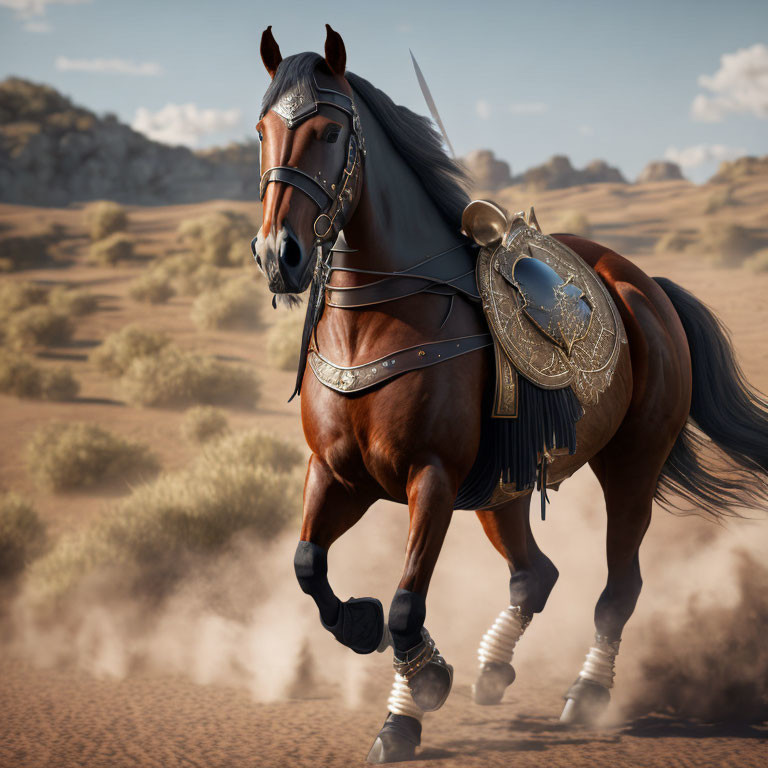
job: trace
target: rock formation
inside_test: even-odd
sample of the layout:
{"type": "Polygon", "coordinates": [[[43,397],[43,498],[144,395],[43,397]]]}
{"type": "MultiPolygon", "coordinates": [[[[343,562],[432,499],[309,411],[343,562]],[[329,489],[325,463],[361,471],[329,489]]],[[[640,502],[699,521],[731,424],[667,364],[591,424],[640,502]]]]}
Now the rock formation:
{"type": "Polygon", "coordinates": [[[474,188],[482,190],[495,191],[514,184],[510,171],[510,167],[508,163],[495,157],[493,151],[485,149],[480,149],[471,152],[461,160],[469,172],[474,188]]]}
{"type": "Polygon", "coordinates": [[[254,199],[258,197],[258,148],[246,145],[196,154],[185,147],[173,147],[155,142],[118,121],[114,115],[99,116],[76,105],[53,88],[16,78],[10,78],[0,83],[0,201],[42,205],[65,205],[74,201],[110,199],[126,203],[155,204],[194,202],[217,198],[254,199]]]}
{"type": "Polygon", "coordinates": [[[533,167],[514,180],[533,190],[557,189],[592,183],[627,183],[620,171],[616,168],[609,165],[604,160],[594,160],[583,169],[574,169],[568,157],[561,155],[556,155],[542,165],[533,167]]]}
{"type": "Polygon", "coordinates": [[[678,164],[670,161],[653,161],[647,164],[637,179],[637,183],[683,180],[684,177],[678,164]]]}

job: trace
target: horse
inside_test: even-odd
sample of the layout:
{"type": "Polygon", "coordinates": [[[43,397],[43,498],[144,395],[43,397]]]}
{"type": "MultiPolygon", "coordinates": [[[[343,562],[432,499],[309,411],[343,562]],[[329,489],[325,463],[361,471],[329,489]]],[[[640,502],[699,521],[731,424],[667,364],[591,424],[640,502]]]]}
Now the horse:
{"type": "MultiPolygon", "coordinates": [[[[450,691],[453,672],[424,626],[428,588],[454,509],[473,509],[492,546],[509,565],[511,598],[480,642],[480,670],[472,693],[477,704],[497,704],[514,678],[513,649],[534,615],[543,610],[559,572],[533,538],[529,517],[532,487],[492,503],[467,481],[491,461],[484,435],[495,364],[474,282],[475,246],[461,229],[461,214],[468,202],[463,168],[447,155],[430,121],[395,103],[371,83],[347,70],[343,38],[327,24],[324,56],[309,52],[283,58],[269,26],[261,36],[261,58],[271,78],[257,127],[261,143],[263,224],[251,247],[273,293],[285,300],[311,287],[297,383],[304,434],[311,452],[304,487],[303,518],[294,563],[300,588],[315,601],[323,627],[356,653],[393,650],[395,678],[385,721],[367,757],[370,763],[412,760],[421,738],[423,712],[439,709],[450,691]],[[386,620],[380,600],[369,597],[340,601],[327,578],[328,549],[380,498],[408,505],[410,521],[404,565],[386,620]],[[318,362],[334,372],[337,387],[319,379],[318,362]],[[373,384],[355,391],[358,374],[373,384]],[[393,376],[396,361],[409,362],[393,376]]],[[[593,723],[608,704],[622,631],[636,605],[642,585],[638,555],[655,500],[668,507],[682,502],[716,518],[766,501],[764,477],[768,469],[768,405],[743,377],[725,328],[704,304],[670,280],[651,277],[613,250],[571,233],[553,236],[577,254],[605,284],[627,333],[610,386],[576,423],[576,450],[553,456],[544,492],[588,463],[603,488],[607,517],[607,581],[594,609],[595,641],[566,697],[561,720],[569,724],[593,723]],[[715,445],[728,460],[731,473],[716,472],[701,459],[705,445],[715,445]]]]}

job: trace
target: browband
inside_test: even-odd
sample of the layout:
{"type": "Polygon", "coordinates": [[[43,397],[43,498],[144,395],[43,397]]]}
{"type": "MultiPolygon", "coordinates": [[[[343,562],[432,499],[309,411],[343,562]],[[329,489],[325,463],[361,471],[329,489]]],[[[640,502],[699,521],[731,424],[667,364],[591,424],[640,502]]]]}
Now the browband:
{"type": "Polygon", "coordinates": [[[302,89],[297,88],[287,92],[271,109],[284,119],[291,130],[309,117],[317,112],[321,104],[337,108],[351,117],[353,116],[352,99],[348,96],[338,91],[321,88],[315,83],[318,98],[315,102],[310,95],[302,89]]]}

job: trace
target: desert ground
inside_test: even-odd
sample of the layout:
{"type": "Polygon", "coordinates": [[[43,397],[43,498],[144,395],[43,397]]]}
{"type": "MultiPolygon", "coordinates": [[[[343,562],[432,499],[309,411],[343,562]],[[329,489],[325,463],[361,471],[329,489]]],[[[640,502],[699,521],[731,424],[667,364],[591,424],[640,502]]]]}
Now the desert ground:
{"type": "MultiPolygon", "coordinates": [[[[161,766],[361,766],[385,715],[392,666],[389,654],[359,657],[341,647],[319,625],[314,606],[295,583],[291,567],[301,509],[294,509],[288,526],[270,542],[243,534],[175,585],[160,603],[90,585],[43,622],[30,619],[23,576],[4,595],[0,623],[0,767],[161,766]],[[231,608],[223,611],[212,592],[231,608]]],[[[418,760],[436,766],[764,766],[768,760],[768,569],[768,520],[757,509],[722,524],[657,510],[641,551],[644,591],[624,635],[611,709],[600,729],[564,729],[558,723],[563,694],[575,678],[593,635],[592,612],[605,578],[603,509],[598,484],[586,468],[552,494],[546,522],[532,521],[539,543],[560,569],[560,579],[543,614],[536,616],[514,655],[518,678],[497,707],[479,707],[470,700],[478,640],[506,603],[508,574],[471,513],[457,511],[431,586],[426,625],[456,672],[454,690],[442,711],[426,715],[418,760]]],[[[182,348],[247,366],[262,378],[262,397],[254,409],[225,408],[232,431],[263,428],[305,451],[297,401],[287,404],[295,373],[272,365],[267,350],[270,328],[283,310],[273,311],[254,267],[239,267],[236,274],[254,274],[254,300],[263,303],[263,323],[252,330],[201,330],[189,319],[193,298],[180,295],[154,306],[130,298],[130,284],[177,245],[178,224],[224,208],[259,217],[256,203],[213,202],[199,205],[127,208],[138,258],[111,267],[87,264],[88,239],[80,204],[63,209],[0,205],[2,235],[23,235],[55,222],[67,232],[49,265],[7,273],[0,280],[84,288],[99,297],[97,311],[76,319],[76,334],[63,346],[30,349],[40,367],[67,364],[82,385],[75,401],[51,402],[0,395],[0,490],[16,492],[30,501],[47,527],[49,541],[93,526],[134,488],[118,481],[82,490],[52,491],[39,483],[23,450],[38,429],[53,420],[91,422],[152,448],[165,474],[189,466],[201,449],[181,436],[184,408],[130,406],[90,356],[106,336],[131,323],[164,331],[182,348]]],[[[676,280],[713,308],[731,331],[745,375],[756,388],[768,393],[768,272],[717,264],[700,233],[719,223],[745,226],[764,249],[768,243],[768,177],[748,177],[734,187],[735,200],[711,214],[705,211],[717,186],[673,182],[639,185],[602,184],[536,193],[510,188],[492,196],[514,211],[534,204],[543,231],[558,231],[565,212],[583,212],[589,219],[592,238],[622,253],[647,272],[676,280]],[[686,249],[665,252],[654,248],[660,237],[675,230],[691,240],[686,249]]],[[[339,596],[378,596],[386,606],[397,585],[407,530],[406,508],[381,502],[329,552],[330,579],[339,596]]]]}

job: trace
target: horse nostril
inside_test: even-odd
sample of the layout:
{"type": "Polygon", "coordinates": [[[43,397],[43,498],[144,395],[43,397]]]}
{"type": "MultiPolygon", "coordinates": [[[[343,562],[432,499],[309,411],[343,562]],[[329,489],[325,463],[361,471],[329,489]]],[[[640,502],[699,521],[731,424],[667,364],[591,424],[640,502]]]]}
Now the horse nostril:
{"type": "Polygon", "coordinates": [[[295,268],[301,263],[301,248],[298,242],[290,233],[283,242],[280,255],[283,262],[290,268],[295,268]]]}

